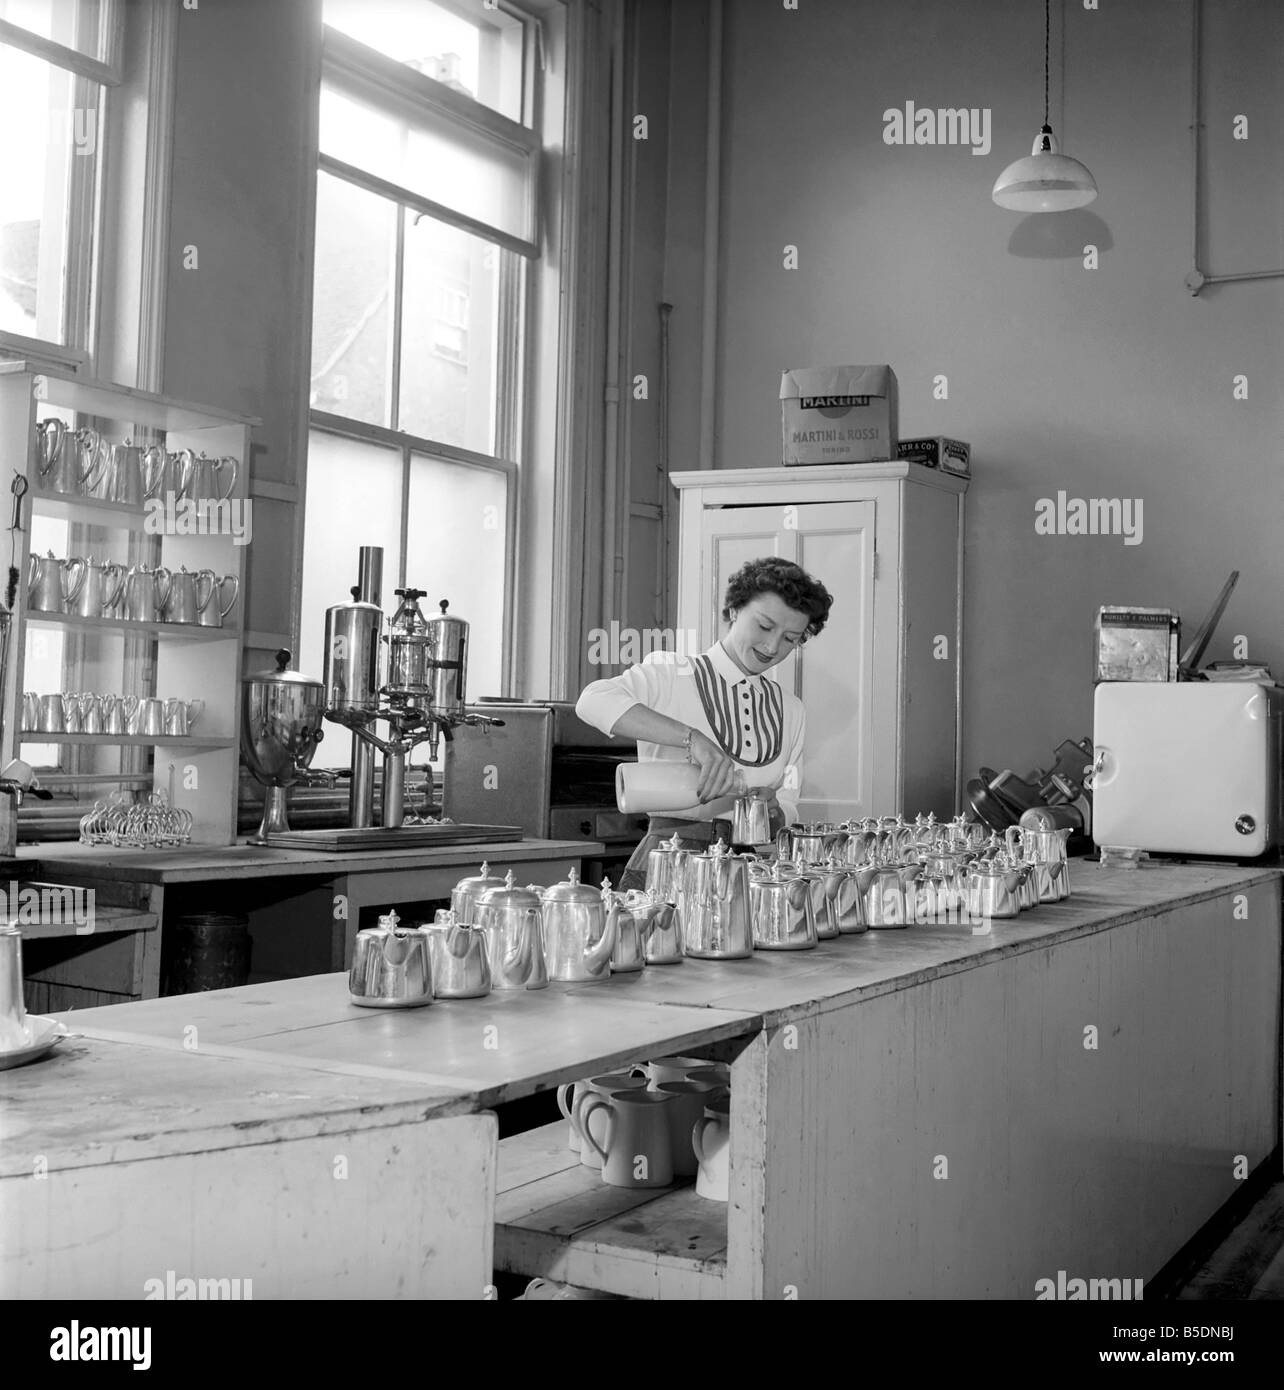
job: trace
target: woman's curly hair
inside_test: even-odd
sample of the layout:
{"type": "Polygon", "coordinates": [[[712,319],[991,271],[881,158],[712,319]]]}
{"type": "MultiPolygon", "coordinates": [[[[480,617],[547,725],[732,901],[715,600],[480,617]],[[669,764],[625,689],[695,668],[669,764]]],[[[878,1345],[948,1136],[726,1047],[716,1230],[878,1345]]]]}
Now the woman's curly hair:
{"type": "Polygon", "coordinates": [[[806,630],[809,637],[819,634],[825,625],[833,602],[832,596],[824,586],[791,561],[775,557],[764,557],[748,561],[729,579],[721,615],[724,621],[731,622],[731,611],[739,609],[759,594],[774,593],[789,607],[808,616],[809,622],[806,630]]]}

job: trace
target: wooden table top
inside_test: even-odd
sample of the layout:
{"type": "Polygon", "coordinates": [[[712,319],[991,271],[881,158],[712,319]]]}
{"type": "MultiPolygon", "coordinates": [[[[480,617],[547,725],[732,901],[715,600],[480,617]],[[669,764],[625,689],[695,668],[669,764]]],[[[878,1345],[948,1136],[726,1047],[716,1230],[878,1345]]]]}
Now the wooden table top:
{"type": "Polygon", "coordinates": [[[456,1093],[483,1108],[645,1057],[707,1051],[791,1018],[820,1011],[1126,924],[1171,906],[1195,903],[1280,878],[1279,869],[1158,865],[1137,871],[1107,870],[1082,862],[1071,867],[1073,897],[1061,903],[1044,905],[975,935],[969,926],[920,926],[845,936],[806,952],[758,952],[742,961],[689,960],[591,984],[556,984],[535,992],[496,992],[476,1000],[438,1001],[429,1007],[406,1010],[367,1010],[350,1004],[344,974],[334,974],[62,1014],[68,1026],[89,1036],[177,1051],[193,1045],[308,1067],[398,1078],[456,1093]]]}
{"type": "Polygon", "coordinates": [[[31,1176],[39,1159],[51,1170],[98,1166],[131,1160],[273,1143],[280,1140],[379,1127],[475,1110],[473,1103],[455,1089],[381,1076],[377,1084],[355,1072],[308,1070],[285,1059],[269,1059],[212,1048],[185,1050],[76,1037],[63,1041],[44,1059],[0,1073],[0,1177],[31,1176]]]}
{"type": "Polygon", "coordinates": [[[59,871],[113,880],[167,885],[203,881],[313,875],[322,877],[413,868],[476,868],[484,860],[496,864],[600,855],[605,847],[594,841],[525,839],[511,842],[344,852],[274,848],[247,844],[168,851],[119,850],[74,842],[19,847],[21,859],[38,861],[40,873],[55,878],[59,871]]]}

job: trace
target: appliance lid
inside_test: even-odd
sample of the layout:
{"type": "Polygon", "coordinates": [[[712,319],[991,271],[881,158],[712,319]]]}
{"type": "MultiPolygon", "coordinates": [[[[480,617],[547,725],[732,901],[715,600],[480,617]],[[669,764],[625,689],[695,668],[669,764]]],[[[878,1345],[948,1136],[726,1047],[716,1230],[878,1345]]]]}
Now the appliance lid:
{"type": "Polygon", "coordinates": [[[322,681],[308,676],[296,670],[288,669],[292,654],[288,649],[279,649],[276,654],[276,669],[266,669],[251,673],[243,677],[242,684],[247,685],[270,684],[314,687],[318,690],[324,689],[322,681]]]}

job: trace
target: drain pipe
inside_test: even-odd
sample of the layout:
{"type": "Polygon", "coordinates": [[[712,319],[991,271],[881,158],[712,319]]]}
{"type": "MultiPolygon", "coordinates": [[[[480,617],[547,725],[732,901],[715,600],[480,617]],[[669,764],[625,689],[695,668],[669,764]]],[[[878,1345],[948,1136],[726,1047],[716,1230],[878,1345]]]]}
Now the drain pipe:
{"type": "Polygon", "coordinates": [[[621,477],[622,448],[621,367],[623,340],[621,293],[622,288],[624,182],[623,163],[631,157],[625,124],[625,33],[623,4],[612,5],[610,100],[608,250],[605,343],[606,370],[603,433],[604,475],[604,553],[602,559],[602,610],[604,626],[609,632],[613,619],[620,619],[623,561],[621,541],[621,514],[627,512],[629,493],[627,481],[621,477]]]}
{"type": "Polygon", "coordinates": [[[700,427],[699,467],[706,470],[714,467],[716,340],[718,316],[718,259],[719,242],[723,21],[723,0],[710,0],[706,152],[705,222],[703,280],[700,427]]]}
{"type": "Polygon", "coordinates": [[[1206,285],[1212,284],[1280,278],[1284,277],[1284,269],[1244,272],[1220,275],[1206,273],[1200,269],[1203,255],[1200,143],[1202,124],[1201,88],[1200,83],[1201,58],[1202,0],[1192,0],[1192,103],[1191,143],[1194,197],[1193,269],[1185,278],[1185,284],[1192,296],[1197,296],[1206,285]]]}

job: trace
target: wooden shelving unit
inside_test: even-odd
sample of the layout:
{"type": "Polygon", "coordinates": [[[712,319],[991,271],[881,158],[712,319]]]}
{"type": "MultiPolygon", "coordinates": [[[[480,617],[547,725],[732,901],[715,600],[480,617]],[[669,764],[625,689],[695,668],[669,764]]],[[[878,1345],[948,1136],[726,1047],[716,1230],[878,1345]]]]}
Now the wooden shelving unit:
{"type": "Polygon", "coordinates": [[[604,1184],[599,1171],[582,1165],[567,1145],[567,1124],[560,1121],[500,1141],[496,1199],[494,1257],[496,1270],[527,1276],[543,1275],[555,1280],[633,1298],[720,1299],[726,1297],[728,1205],[699,1197],[690,1181],[659,1189],[625,1189],[604,1184]]]}
{"type": "MultiPolygon", "coordinates": [[[[80,750],[93,746],[120,749],[120,765],[81,752],[50,775],[60,785],[74,785],[81,770],[93,782],[119,771],[121,785],[137,784],[137,748],[153,747],[152,786],[169,791],[169,764],[182,757],[177,804],[194,815],[193,842],[199,845],[229,845],[235,842],[238,789],[240,690],[246,540],[253,528],[231,535],[231,513],[207,514],[202,534],[190,534],[174,515],[162,530],[143,504],[131,506],[80,493],[61,493],[41,484],[38,422],[61,419],[67,431],[63,448],[78,448],[73,434],[85,426],[112,443],[157,444],[170,453],[187,450],[216,459],[233,456],[239,465],[230,501],[243,507],[249,495],[252,420],[165,397],[14,362],[0,363],[0,450],[29,485],[22,503],[23,528],[13,531],[13,563],[21,576],[12,616],[3,706],[0,756],[7,762],[24,746],[53,745],[80,750]],[[52,532],[49,522],[66,523],[66,547],[56,558],[79,554],[124,564],[162,565],[171,572],[207,570],[237,580],[238,602],[221,627],[82,616],[26,609],[26,581],[33,522],[52,532]],[[53,733],[20,730],[23,690],[50,693],[50,667],[60,661],[64,688],[204,700],[200,726],[187,737],[53,733]],[[27,667],[43,661],[44,689],[26,681],[27,667]],[[64,644],[41,657],[39,642],[64,644]]],[[[9,798],[0,798],[0,853],[14,853],[17,818],[9,798]]],[[[237,513],[237,527],[251,518],[242,510],[237,513]]]]}

